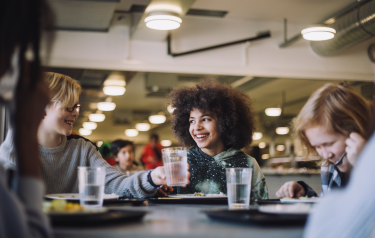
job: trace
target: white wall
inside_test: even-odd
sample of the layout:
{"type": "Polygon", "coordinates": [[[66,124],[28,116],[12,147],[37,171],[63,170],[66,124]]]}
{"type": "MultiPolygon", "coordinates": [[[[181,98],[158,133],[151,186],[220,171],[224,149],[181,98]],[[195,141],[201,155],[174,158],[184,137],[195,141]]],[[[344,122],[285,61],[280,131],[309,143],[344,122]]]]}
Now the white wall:
{"type": "MultiPolygon", "coordinates": [[[[205,17],[185,16],[181,28],[172,32],[172,48],[174,52],[181,52],[255,36],[258,31],[271,30],[271,38],[253,42],[247,50],[247,64],[245,58],[245,44],[241,44],[199,53],[174,58],[168,55],[166,42],[133,40],[129,40],[129,15],[122,20],[114,23],[108,33],[78,32],[61,31],[57,33],[51,60],[49,65],[62,67],[93,68],[138,71],[171,72],[213,74],[261,76],[281,77],[350,80],[364,80],[369,81],[373,80],[373,74],[370,62],[367,57],[366,51],[369,44],[375,41],[372,39],[343,52],[338,55],[324,58],[316,55],[310,48],[308,42],[302,39],[286,48],[280,49],[277,45],[283,41],[283,26],[282,19],[278,22],[260,22],[238,19],[217,19],[205,17]]],[[[303,29],[306,25],[288,24],[289,37],[303,29]]],[[[150,34],[154,31],[150,29],[150,34]]]]}

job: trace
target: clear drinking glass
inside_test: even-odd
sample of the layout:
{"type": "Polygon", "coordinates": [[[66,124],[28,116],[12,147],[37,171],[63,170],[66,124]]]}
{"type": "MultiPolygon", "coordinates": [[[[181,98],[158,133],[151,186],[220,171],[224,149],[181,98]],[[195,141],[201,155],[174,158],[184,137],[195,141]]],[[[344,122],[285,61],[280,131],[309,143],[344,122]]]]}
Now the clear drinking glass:
{"type": "Polygon", "coordinates": [[[103,205],[104,189],[106,171],[105,167],[78,167],[79,189],[80,203],[83,207],[88,208],[99,208],[103,205]]]}
{"type": "Polygon", "coordinates": [[[168,148],[162,149],[162,151],[164,166],[166,175],[167,185],[170,186],[179,186],[186,185],[187,183],[187,151],[186,147],[172,147],[168,148]]]}
{"type": "Polygon", "coordinates": [[[252,168],[226,168],[227,189],[228,203],[229,209],[248,209],[250,202],[251,185],[252,173],[252,168]]]}

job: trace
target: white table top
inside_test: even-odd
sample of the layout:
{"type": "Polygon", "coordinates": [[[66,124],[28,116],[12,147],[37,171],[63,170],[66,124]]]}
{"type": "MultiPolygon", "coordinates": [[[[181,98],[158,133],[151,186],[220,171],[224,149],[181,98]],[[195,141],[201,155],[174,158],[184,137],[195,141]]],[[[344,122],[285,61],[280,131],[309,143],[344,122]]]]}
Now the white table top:
{"type": "Polygon", "coordinates": [[[228,206],[189,205],[150,205],[146,207],[116,207],[116,208],[135,210],[145,210],[149,212],[142,221],[133,223],[125,223],[121,224],[92,227],[62,227],[54,229],[54,234],[56,238],[84,238],[88,237],[92,238],[101,237],[111,238],[138,237],[196,237],[208,238],[233,237],[260,237],[264,238],[271,237],[283,237],[287,238],[302,237],[303,233],[303,227],[274,227],[266,226],[266,227],[247,224],[240,224],[215,221],[208,218],[201,210],[220,209],[224,209],[228,206]]]}

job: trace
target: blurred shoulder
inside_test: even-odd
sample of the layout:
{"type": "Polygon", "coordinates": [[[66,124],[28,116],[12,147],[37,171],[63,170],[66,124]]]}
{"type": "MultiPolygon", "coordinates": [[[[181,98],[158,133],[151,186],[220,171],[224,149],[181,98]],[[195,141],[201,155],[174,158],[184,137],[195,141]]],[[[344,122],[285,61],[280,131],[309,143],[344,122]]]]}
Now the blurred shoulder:
{"type": "Polygon", "coordinates": [[[88,139],[79,135],[75,135],[71,134],[73,135],[67,136],[67,142],[72,144],[78,146],[81,144],[83,146],[93,146],[97,151],[98,149],[98,148],[95,143],[94,143],[88,139]]]}

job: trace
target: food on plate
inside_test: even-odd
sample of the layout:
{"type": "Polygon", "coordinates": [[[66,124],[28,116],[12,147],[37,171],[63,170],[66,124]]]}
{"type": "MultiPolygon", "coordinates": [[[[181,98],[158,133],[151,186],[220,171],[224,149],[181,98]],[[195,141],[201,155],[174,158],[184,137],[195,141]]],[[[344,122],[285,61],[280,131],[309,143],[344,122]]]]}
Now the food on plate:
{"type": "Polygon", "coordinates": [[[63,199],[57,199],[50,202],[44,202],[43,204],[43,208],[44,212],[49,213],[58,212],[69,213],[79,212],[84,210],[82,206],[80,204],[74,203],[70,203],[63,199]]]}
{"type": "Polygon", "coordinates": [[[203,193],[199,193],[195,192],[194,195],[195,196],[205,196],[205,194],[203,193]]]}

